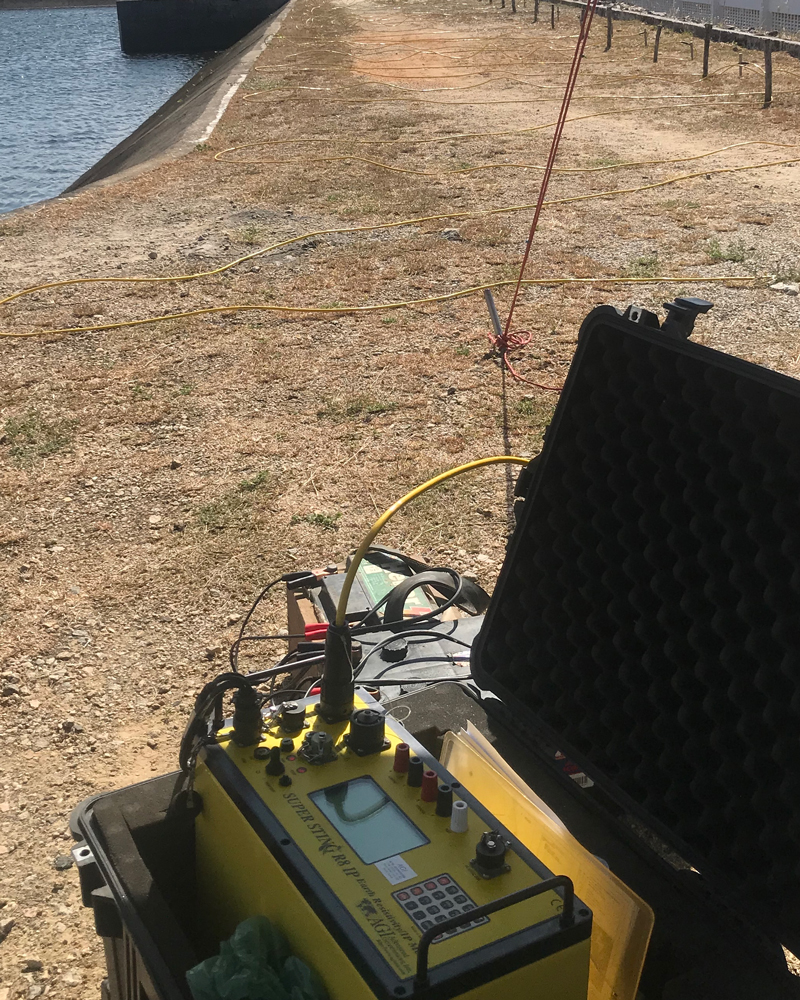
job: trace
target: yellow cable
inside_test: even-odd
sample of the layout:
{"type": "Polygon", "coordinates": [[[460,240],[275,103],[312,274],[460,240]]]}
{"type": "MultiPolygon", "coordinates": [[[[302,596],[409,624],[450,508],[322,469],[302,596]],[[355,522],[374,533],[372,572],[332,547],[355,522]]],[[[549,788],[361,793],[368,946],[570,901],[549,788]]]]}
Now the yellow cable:
{"type": "MultiPolygon", "coordinates": [[[[541,124],[517,129],[486,132],[456,133],[426,138],[417,138],[411,139],[405,136],[393,139],[364,139],[353,136],[336,137],[332,136],[261,140],[230,147],[217,153],[214,158],[220,162],[227,162],[220,159],[225,153],[258,146],[271,145],[285,145],[307,143],[318,143],[347,142],[357,145],[389,145],[401,143],[405,145],[427,145],[442,142],[452,142],[470,139],[523,135],[555,126],[556,120],[541,124]]],[[[567,119],[567,124],[599,117],[637,113],[641,110],[638,106],[575,116],[567,119]]],[[[715,102],[712,107],[732,106],[741,107],[761,107],[760,103],[736,101],[715,102]]],[[[667,109],[696,108],[698,104],[694,103],[657,106],[649,109],[650,112],[667,109]]]]}
{"type": "MultiPolygon", "coordinates": [[[[368,226],[346,227],[316,231],[292,237],[239,258],[221,267],[194,275],[166,277],[111,277],[66,279],[27,288],[0,299],[0,307],[23,296],[50,288],[74,284],[124,282],[158,282],[181,281],[218,274],[243,261],[252,259],[295,242],[324,235],[345,234],[395,228],[427,222],[459,219],[464,220],[531,210],[535,205],[526,204],[473,212],[448,213],[368,226]]],[[[279,307],[258,305],[210,307],[209,308],[93,327],[81,327],[23,333],[0,331],[0,337],[42,336],[81,332],[90,332],[143,325],[163,320],[200,315],[220,311],[262,310],[267,311],[333,312],[344,311],[334,308],[279,307]]],[[[545,201],[546,206],[567,204],[651,190],[696,177],[745,171],[800,162],[800,157],[745,166],[707,169],[631,188],[616,189],[545,201]]],[[[364,311],[376,307],[351,307],[348,311],[364,311]]],[[[426,300],[412,300],[407,304],[414,305],[426,300]]],[[[407,303],[397,303],[390,308],[397,308],[407,303]]]]}
{"type": "MultiPolygon", "coordinates": [[[[367,232],[445,220],[470,219],[527,210],[533,205],[516,205],[483,211],[449,213],[366,226],[342,227],[307,233],[287,239],[241,256],[217,268],[189,274],[162,276],[121,276],[70,278],[29,287],[0,299],[0,306],[39,291],[71,285],[95,283],[152,283],[181,282],[219,275],[238,265],[299,241],[318,236],[367,232]]],[[[380,305],[339,307],[240,305],[213,307],[91,327],[78,327],[20,333],[0,331],[0,336],[16,338],[109,330],[219,312],[254,310],[281,312],[357,312],[408,307],[456,298],[489,287],[499,287],[509,282],[498,282],[439,296],[380,305]]],[[[796,163],[796,158],[759,164],[700,171],[633,188],[611,190],[548,201],[546,205],[558,205],[650,190],[707,174],[728,173],[796,163]]],[[[790,146],[795,144],[748,141],[691,157],[637,162],[593,168],[560,168],[559,172],[574,173],[693,160],[740,146],[754,144],[790,146]]],[[[420,144],[492,136],[524,134],[553,126],[554,122],[520,129],[481,133],[464,133],[411,141],[420,144]]],[[[691,276],[654,279],[542,279],[524,284],[548,284],[578,281],[593,282],[652,280],[656,281],[761,280],[738,276],[705,279],[691,276]]],[[[224,154],[261,145],[309,142],[331,142],[331,138],[268,140],[231,147],[216,154],[215,159],[221,162],[257,162],[276,163],[293,161],[228,161],[221,159],[224,154]]],[[[749,96],[745,94],[706,94],[702,95],[655,95],[644,99],[688,97],[692,103],[662,106],[666,108],[697,106],[696,100],[722,96],[749,96]]],[[[414,171],[359,157],[322,158],[322,160],[357,160],[386,169],[426,176],[440,172],[414,171]]],[[[535,164],[492,164],[447,171],[441,173],[466,173],[496,167],[518,167],[542,169],[535,164]]],[[[630,113],[640,108],[627,108],[578,116],[567,120],[576,121],[608,115],[630,113]]],[[[392,140],[349,140],[361,144],[387,144],[410,141],[406,137],[392,140]]],[[[749,102],[732,101],[718,103],[741,105],[749,102]]]]}
{"type": "MultiPolygon", "coordinates": [[[[183,319],[217,313],[254,311],[282,313],[335,314],[364,313],[415,307],[455,300],[484,290],[516,285],[516,278],[490,282],[438,295],[412,300],[403,300],[387,303],[363,305],[313,306],[251,304],[236,304],[210,307],[94,326],[20,332],[0,331],[0,338],[22,339],[40,336],[57,336],[76,333],[92,333],[148,325],[168,320],[183,319]]],[[[610,284],[709,283],[774,281],[774,274],[751,275],[701,276],[695,275],[647,277],[595,277],[589,278],[563,277],[524,279],[521,283],[526,286],[556,286],[570,284],[610,284]]]]}
{"type": "MultiPolygon", "coordinates": [[[[95,278],[73,278],[29,287],[0,300],[0,307],[20,297],[43,290],[72,284],[150,282],[157,283],[185,281],[215,276],[243,263],[297,241],[321,235],[354,233],[384,228],[382,224],[377,226],[351,227],[311,232],[258,250],[237,258],[217,268],[183,275],[162,276],[110,276],[95,278]]],[[[508,131],[480,133],[460,133],[426,139],[412,140],[417,144],[428,144],[443,141],[457,141],[463,139],[522,134],[545,129],[554,125],[555,121],[508,131]]],[[[279,140],[264,140],[232,147],[215,155],[215,160],[228,151],[270,144],[289,144],[340,141],[328,137],[279,140]]],[[[442,215],[385,224],[386,228],[415,224],[422,221],[435,221],[458,217],[454,215],[442,215]]],[[[568,119],[569,123],[608,115],[630,113],[640,109],[631,108],[608,112],[598,112],[568,119]]],[[[411,141],[403,138],[391,140],[363,140],[347,137],[344,141],[350,141],[356,144],[388,144],[411,141]]],[[[731,102],[738,106],[740,102],[731,102]]],[[[695,105],[678,105],[682,107],[695,105]]]]}
{"type": "MultiPolygon", "coordinates": [[[[295,242],[322,235],[347,234],[416,224],[425,221],[437,221],[462,217],[463,213],[450,215],[446,214],[372,226],[339,228],[312,232],[283,241],[239,257],[217,268],[188,274],[164,276],[107,276],[103,277],[71,278],[28,287],[1,299],[0,307],[24,296],[40,291],[70,285],[101,283],[162,283],[186,281],[215,276],[246,262],[295,242]]],[[[463,139],[527,133],[552,127],[555,121],[515,130],[483,133],[463,133],[424,139],[413,140],[418,144],[428,144],[443,141],[456,141],[463,139]]],[[[266,140],[242,145],[231,149],[247,148],[256,145],[310,142],[331,142],[330,138],[324,137],[319,139],[266,140]]],[[[631,113],[640,109],[631,108],[608,112],[600,112],[568,119],[569,122],[616,114],[631,113]]],[[[410,141],[402,139],[391,140],[365,140],[353,139],[348,141],[365,144],[387,144],[410,141]]],[[[741,102],[731,102],[738,106],[741,102]]],[[[525,209],[532,206],[519,206],[525,209]]],[[[678,105],[682,107],[695,105],[678,105]]]]}
{"type": "MultiPolygon", "coordinates": [[[[374,104],[397,103],[422,104],[455,107],[492,106],[525,104],[529,105],[534,102],[532,98],[523,98],[462,102],[442,101],[401,97],[359,98],[329,96],[321,97],[298,97],[293,95],[277,98],[263,98],[257,101],[260,91],[243,95],[243,101],[252,103],[281,104],[291,101],[356,104],[374,104]]],[[[574,95],[573,100],[635,100],[639,101],[685,99],[700,101],[711,98],[722,97],[734,97],[763,96],[763,91],[742,91],[692,95],[683,94],[632,95],[628,94],[595,94],[591,93],[574,95]]],[[[561,98],[537,98],[538,103],[560,103],[561,98]]],[[[774,91],[774,96],[793,96],[799,92],[790,91],[774,91]]],[[[538,89],[564,89],[556,86],[546,88],[539,84],[538,89]]]]}
{"type": "Polygon", "coordinates": [[[494,456],[473,461],[446,471],[416,487],[388,508],[374,523],[361,542],[353,557],[344,580],[337,607],[335,622],[336,626],[341,627],[345,625],[348,600],[357,571],[365,555],[378,533],[391,517],[411,501],[429,489],[436,486],[449,479],[466,472],[488,465],[501,463],[526,465],[530,459],[513,456],[494,456]]]}
{"type": "MultiPolygon", "coordinates": [[[[545,170],[544,164],[522,163],[504,161],[468,167],[425,171],[399,166],[354,155],[315,157],[298,157],[290,159],[271,160],[255,159],[221,159],[219,154],[215,158],[224,163],[242,163],[271,165],[326,162],[359,162],[390,171],[418,176],[446,176],[472,173],[480,171],[507,168],[545,170]]],[[[645,166],[689,162],[713,156],[732,149],[750,145],[761,145],[795,149],[799,144],[782,143],[763,140],[750,140],[732,144],[702,153],[689,156],[649,160],[629,161],[592,167],[575,167],[553,168],[553,173],[571,174],[603,172],[645,166]]]]}

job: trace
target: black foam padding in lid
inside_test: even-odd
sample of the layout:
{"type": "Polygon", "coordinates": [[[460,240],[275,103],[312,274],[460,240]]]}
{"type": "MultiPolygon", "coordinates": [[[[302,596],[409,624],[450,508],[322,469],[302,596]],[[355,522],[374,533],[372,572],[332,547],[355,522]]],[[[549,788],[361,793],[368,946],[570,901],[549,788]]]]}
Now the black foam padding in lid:
{"type": "Polygon", "coordinates": [[[605,306],[587,319],[483,627],[473,650],[473,670],[478,682],[502,696],[509,707],[550,737],[628,808],[632,807],[705,873],[731,887],[740,906],[755,898],[767,903],[786,944],[800,926],[800,460],[800,382],[706,348],[624,321],[605,306]]]}

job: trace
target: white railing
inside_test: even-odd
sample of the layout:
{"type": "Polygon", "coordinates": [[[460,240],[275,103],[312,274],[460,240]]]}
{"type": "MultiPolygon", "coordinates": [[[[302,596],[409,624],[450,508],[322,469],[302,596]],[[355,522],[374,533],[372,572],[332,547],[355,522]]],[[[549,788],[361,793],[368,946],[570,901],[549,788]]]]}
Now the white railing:
{"type": "Polygon", "coordinates": [[[729,25],[744,29],[759,29],[765,31],[777,31],[780,35],[800,33],[800,0],[717,0],[710,0],[704,3],[697,0],[676,0],[668,6],[666,13],[703,22],[709,21],[719,25],[729,25]]]}

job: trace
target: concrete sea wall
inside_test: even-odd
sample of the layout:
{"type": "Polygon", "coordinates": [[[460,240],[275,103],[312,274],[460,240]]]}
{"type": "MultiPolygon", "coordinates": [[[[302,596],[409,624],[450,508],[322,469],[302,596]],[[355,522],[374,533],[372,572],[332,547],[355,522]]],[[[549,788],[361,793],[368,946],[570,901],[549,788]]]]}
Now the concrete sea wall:
{"type": "MultiPolygon", "coordinates": [[[[161,160],[173,158],[191,150],[196,144],[207,139],[236,91],[271,37],[276,33],[287,9],[287,4],[234,45],[211,60],[186,84],[129,136],[115,147],[66,189],[65,194],[135,169],[144,169],[161,160]]],[[[145,0],[151,6],[157,6],[160,0],[145,0]]]]}

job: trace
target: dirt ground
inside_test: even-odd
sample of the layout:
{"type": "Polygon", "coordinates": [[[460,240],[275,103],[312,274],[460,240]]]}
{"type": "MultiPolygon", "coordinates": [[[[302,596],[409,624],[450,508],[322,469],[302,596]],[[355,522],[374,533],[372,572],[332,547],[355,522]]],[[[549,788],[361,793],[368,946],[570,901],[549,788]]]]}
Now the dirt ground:
{"type": "MultiPolygon", "coordinates": [[[[76,277],[152,277],[160,282],[75,284],[39,289],[3,305],[0,329],[40,335],[0,343],[0,938],[0,999],[96,997],[105,966],[89,912],[81,908],[76,871],[58,869],[71,844],[67,823],[71,808],[88,795],[175,768],[178,740],[198,688],[221,668],[238,619],[267,579],[344,557],[378,513],[414,485],[441,469],[492,453],[535,454],[557,396],[504,378],[488,346],[489,319],[480,295],[363,314],[225,311],[89,332],[48,333],[223,306],[249,305],[341,307],[424,299],[516,277],[577,31],[574,10],[533,23],[532,2],[515,15],[497,3],[360,0],[294,0],[294,6],[207,144],[183,158],[139,177],[0,218],[0,289],[4,293],[76,277]],[[182,282],[169,278],[213,270],[250,253],[252,258],[219,273],[182,282]]],[[[727,46],[713,45],[707,81],[682,36],[663,33],[658,64],[639,23],[624,22],[606,54],[604,23],[592,32],[548,200],[527,274],[553,283],[524,289],[514,325],[533,334],[515,364],[528,378],[557,387],[565,376],[581,319],[598,302],[656,308],[679,293],[709,297],[716,308],[698,323],[696,340],[793,375],[800,365],[800,297],[767,286],[800,281],[798,186],[799,133],[800,64],[776,55],[774,107],[762,110],[759,57],[727,46]]],[[[493,468],[429,494],[388,526],[383,542],[475,575],[490,588],[502,558],[509,521],[507,473],[493,468]]],[[[265,630],[285,624],[284,599],[277,593],[258,621],[265,630]]],[[[246,668],[269,665],[278,645],[247,652],[246,668]]],[[[495,292],[504,317],[511,291],[503,285],[495,292]]]]}

